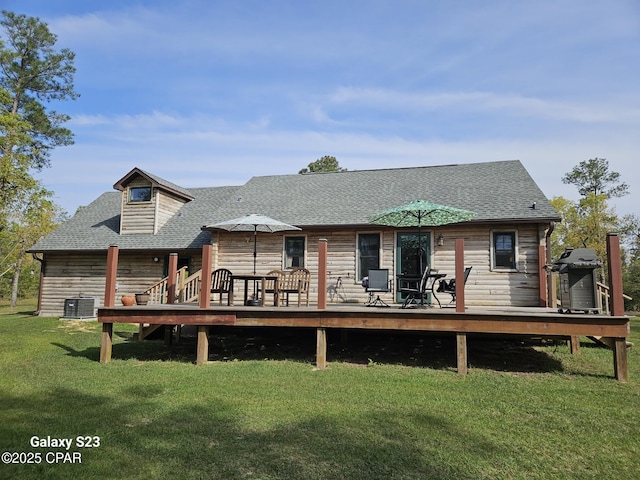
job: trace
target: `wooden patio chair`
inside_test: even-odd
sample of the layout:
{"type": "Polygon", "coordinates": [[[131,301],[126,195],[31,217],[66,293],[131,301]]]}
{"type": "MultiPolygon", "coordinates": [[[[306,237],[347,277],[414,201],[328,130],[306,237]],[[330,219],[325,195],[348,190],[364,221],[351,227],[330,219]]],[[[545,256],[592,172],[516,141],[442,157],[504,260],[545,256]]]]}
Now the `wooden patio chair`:
{"type": "Polygon", "coordinates": [[[306,306],[309,306],[309,298],[310,280],[311,274],[309,270],[305,268],[296,268],[281,277],[279,284],[279,293],[281,302],[286,302],[287,307],[289,304],[289,294],[297,294],[298,298],[298,307],[301,306],[303,294],[305,297],[305,302],[306,306]]]}
{"type": "MultiPolygon", "coordinates": [[[[456,278],[453,278],[447,282],[446,280],[440,280],[438,287],[435,292],[442,293],[447,293],[452,297],[448,305],[454,303],[456,299],[456,278]]],[[[472,267],[466,267],[464,271],[464,284],[466,285],[472,267]]],[[[440,301],[434,291],[434,296],[441,308],[442,306],[440,301]]]]}
{"type": "Polygon", "coordinates": [[[227,296],[227,305],[230,305],[230,295],[233,287],[231,279],[232,273],[230,270],[221,268],[222,269],[217,269],[212,272],[212,276],[211,289],[210,293],[214,295],[215,300],[215,293],[219,294],[219,305],[222,305],[222,299],[224,294],[228,295],[227,296]]]}
{"type": "MultiPolygon", "coordinates": [[[[427,287],[429,276],[431,269],[429,265],[427,265],[423,273],[419,283],[416,288],[406,286],[399,288],[399,292],[405,295],[405,299],[400,308],[407,308],[413,304],[424,306],[426,298],[429,292],[427,287]]],[[[400,283],[403,279],[399,279],[400,283]]]]}
{"type": "Polygon", "coordinates": [[[284,277],[288,274],[281,269],[276,269],[268,272],[266,276],[272,277],[274,276],[278,277],[278,291],[275,290],[275,282],[272,280],[266,280],[265,285],[265,294],[274,294],[274,305],[277,306],[280,304],[280,294],[284,280],[284,277]]]}

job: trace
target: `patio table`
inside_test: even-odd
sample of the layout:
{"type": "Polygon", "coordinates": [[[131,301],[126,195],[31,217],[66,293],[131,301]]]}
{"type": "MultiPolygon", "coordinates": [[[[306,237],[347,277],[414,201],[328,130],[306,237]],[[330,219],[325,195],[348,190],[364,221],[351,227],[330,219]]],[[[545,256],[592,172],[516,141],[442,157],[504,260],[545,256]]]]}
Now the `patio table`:
{"type": "MultiPolygon", "coordinates": [[[[436,271],[432,271],[427,274],[427,287],[425,287],[425,291],[430,290],[432,298],[435,298],[439,305],[441,306],[440,302],[435,293],[435,285],[438,280],[446,277],[447,273],[439,273],[436,271]]],[[[420,288],[421,277],[409,276],[398,274],[397,279],[398,291],[404,285],[410,288],[414,285],[416,290],[420,288]]],[[[425,305],[424,298],[421,298],[420,303],[421,307],[425,305]]],[[[431,302],[429,302],[428,306],[431,306],[431,302]]]]}
{"type": "MultiPolygon", "coordinates": [[[[249,283],[250,281],[254,282],[254,294],[255,292],[255,283],[260,282],[260,290],[261,294],[260,305],[265,307],[266,301],[266,281],[274,281],[274,287],[273,291],[274,297],[274,306],[279,306],[278,297],[278,283],[279,279],[278,276],[262,275],[234,275],[230,276],[232,284],[237,280],[240,281],[244,281],[244,305],[248,305],[248,301],[249,283]]],[[[234,293],[235,289],[232,285],[230,296],[230,305],[234,306],[234,293]]]]}

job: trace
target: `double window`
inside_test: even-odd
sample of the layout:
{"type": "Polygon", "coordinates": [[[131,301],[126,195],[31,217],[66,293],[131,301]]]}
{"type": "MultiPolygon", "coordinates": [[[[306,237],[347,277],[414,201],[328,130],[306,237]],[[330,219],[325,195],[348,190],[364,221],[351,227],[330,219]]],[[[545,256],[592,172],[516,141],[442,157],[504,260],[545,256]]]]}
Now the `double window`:
{"type": "Polygon", "coordinates": [[[516,243],[517,239],[516,232],[512,231],[494,231],[492,234],[492,265],[495,270],[516,270],[517,261],[516,254],[516,243]]]}

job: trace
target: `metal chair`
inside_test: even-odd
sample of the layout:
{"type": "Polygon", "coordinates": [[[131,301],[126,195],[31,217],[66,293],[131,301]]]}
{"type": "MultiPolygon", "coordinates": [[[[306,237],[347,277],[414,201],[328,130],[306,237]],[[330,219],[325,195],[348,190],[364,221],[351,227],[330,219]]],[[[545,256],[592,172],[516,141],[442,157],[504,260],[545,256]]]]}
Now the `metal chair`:
{"type": "Polygon", "coordinates": [[[430,291],[427,289],[429,276],[431,269],[429,265],[427,265],[423,273],[417,288],[405,287],[399,288],[399,292],[406,295],[406,296],[401,308],[407,308],[413,304],[422,306],[426,305],[424,301],[430,291]]]}
{"type": "Polygon", "coordinates": [[[368,272],[367,282],[365,286],[365,291],[369,293],[369,297],[365,305],[370,306],[389,307],[389,305],[380,298],[380,293],[387,293],[391,290],[389,283],[389,269],[370,269],[368,272]]]}
{"type": "MultiPolygon", "coordinates": [[[[452,298],[448,305],[454,303],[456,299],[456,279],[454,278],[448,281],[444,280],[440,280],[438,288],[437,287],[436,292],[441,293],[445,293],[450,294],[452,298]]],[[[464,271],[464,284],[466,285],[472,267],[466,267],[464,271]]],[[[441,303],[434,291],[434,296],[440,307],[442,307],[441,303]]]]}
{"type": "Polygon", "coordinates": [[[231,279],[232,273],[229,269],[217,269],[212,272],[211,294],[219,294],[219,305],[222,305],[222,298],[223,294],[227,294],[227,305],[230,305],[230,295],[232,288],[232,283],[231,279]]]}

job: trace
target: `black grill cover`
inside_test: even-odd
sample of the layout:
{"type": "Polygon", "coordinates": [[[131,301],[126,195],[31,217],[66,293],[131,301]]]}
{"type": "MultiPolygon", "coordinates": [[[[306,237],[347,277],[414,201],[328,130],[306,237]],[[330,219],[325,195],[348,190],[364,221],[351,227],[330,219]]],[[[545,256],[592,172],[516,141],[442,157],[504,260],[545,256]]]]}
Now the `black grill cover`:
{"type": "Polygon", "coordinates": [[[553,270],[560,272],[573,269],[593,269],[601,267],[602,263],[598,259],[594,249],[588,248],[580,248],[576,249],[567,249],[554,263],[553,270]]]}

